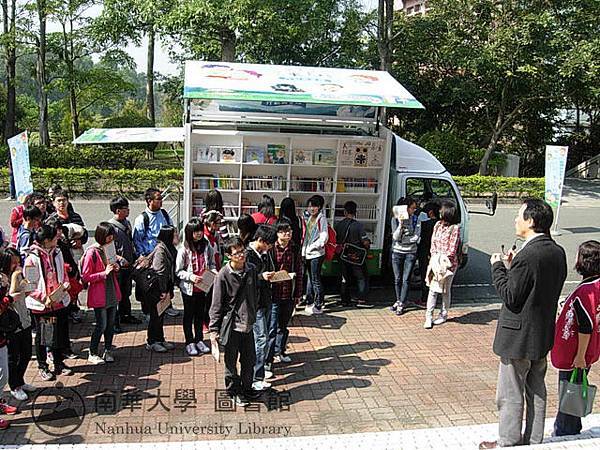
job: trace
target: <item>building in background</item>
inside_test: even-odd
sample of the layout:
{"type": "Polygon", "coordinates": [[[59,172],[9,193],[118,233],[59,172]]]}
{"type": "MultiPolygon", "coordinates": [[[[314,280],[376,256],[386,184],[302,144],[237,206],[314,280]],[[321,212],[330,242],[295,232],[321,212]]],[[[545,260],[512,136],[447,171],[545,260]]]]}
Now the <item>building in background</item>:
{"type": "Polygon", "coordinates": [[[398,11],[402,10],[408,15],[425,14],[427,10],[426,0],[395,0],[394,5],[394,10],[398,11]]]}

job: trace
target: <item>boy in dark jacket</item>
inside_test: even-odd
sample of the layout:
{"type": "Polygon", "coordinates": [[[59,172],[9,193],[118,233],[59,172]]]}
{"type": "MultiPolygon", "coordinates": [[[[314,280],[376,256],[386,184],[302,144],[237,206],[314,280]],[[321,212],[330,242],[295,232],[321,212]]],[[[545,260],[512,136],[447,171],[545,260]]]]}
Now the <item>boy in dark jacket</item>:
{"type": "Polygon", "coordinates": [[[277,238],[276,232],[271,226],[265,225],[260,225],[255,233],[254,239],[248,246],[246,250],[247,262],[255,266],[258,274],[259,301],[254,328],[255,349],[256,357],[254,372],[253,389],[258,390],[263,390],[268,388],[272,385],[264,380],[272,377],[272,372],[265,370],[265,363],[268,355],[269,322],[271,317],[272,299],[272,295],[271,284],[269,280],[275,269],[273,258],[269,252],[273,246],[277,238]]]}
{"type": "Polygon", "coordinates": [[[246,251],[240,237],[232,237],[227,240],[224,246],[224,251],[230,261],[221,268],[214,282],[212,302],[209,314],[210,318],[209,331],[211,335],[212,346],[216,345],[216,340],[222,338],[221,333],[224,319],[228,312],[233,310],[231,332],[224,347],[225,385],[227,392],[235,401],[238,406],[248,406],[247,396],[255,396],[252,386],[255,358],[255,346],[253,330],[259,300],[257,271],[254,266],[246,262],[246,251]],[[238,357],[241,365],[240,376],[237,371],[237,365],[238,357]]]}

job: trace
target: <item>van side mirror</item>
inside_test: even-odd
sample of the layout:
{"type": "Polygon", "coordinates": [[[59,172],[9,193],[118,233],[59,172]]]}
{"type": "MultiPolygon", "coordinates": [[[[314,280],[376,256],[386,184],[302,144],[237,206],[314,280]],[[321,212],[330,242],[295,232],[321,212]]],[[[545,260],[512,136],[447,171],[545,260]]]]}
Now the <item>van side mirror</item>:
{"type": "Polygon", "coordinates": [[[491,198],[487,199],[486,198],[485,204],[488,211],[485,212],[481,211],[469,211],[469,214],[479,214],[483,215],[494,216],[497,208],[498,198],[497,192],[494,192],[491,198]]]}

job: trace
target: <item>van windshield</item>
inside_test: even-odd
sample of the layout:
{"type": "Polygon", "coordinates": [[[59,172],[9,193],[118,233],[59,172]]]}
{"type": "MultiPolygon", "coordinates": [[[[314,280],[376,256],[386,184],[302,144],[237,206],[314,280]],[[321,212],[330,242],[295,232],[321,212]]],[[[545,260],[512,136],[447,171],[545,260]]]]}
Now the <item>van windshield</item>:
{"type": "Polygon", "coordinates": [[[462,213],[455,190],[451,183],[444,179],[426,178],[408,178],[406,181],[406,190],[407,196],[411,197],[417,201],[419,208],[421,208],[427,203],[433,201],[440,203],[447,200],[454,202],[457,206],[457,210],[459,214],[459,220],[462,216],[462,213]]]}

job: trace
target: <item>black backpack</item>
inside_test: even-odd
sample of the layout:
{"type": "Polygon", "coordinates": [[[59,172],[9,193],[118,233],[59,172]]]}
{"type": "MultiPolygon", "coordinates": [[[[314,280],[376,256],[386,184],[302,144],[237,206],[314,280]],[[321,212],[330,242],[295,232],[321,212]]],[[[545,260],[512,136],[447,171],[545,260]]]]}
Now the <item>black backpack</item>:
{"type": "Polygon", "coordinates": [[[0,336],[3,336],[5,338],[9,338],[20,328],[22,328],[22,326],[18,313],[9,307],[0,315],[0,336]]]}
{"type": "Polygon", "coordinates": [[[136,300],[142,303],[152,300],[158,301],[160,293],[158,275],[152,267],[152,259],[154,255],[153,251],[148,257],[150,260],[148,265],[143,267],[137,265],[133,267],[132,278],[135,282],[135,294],[136,300]]]}

